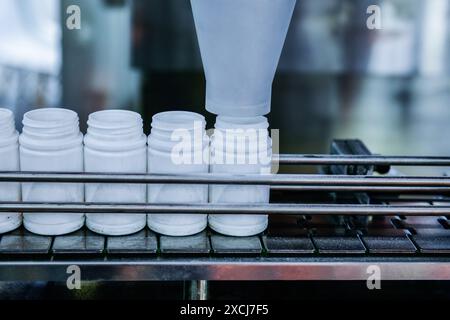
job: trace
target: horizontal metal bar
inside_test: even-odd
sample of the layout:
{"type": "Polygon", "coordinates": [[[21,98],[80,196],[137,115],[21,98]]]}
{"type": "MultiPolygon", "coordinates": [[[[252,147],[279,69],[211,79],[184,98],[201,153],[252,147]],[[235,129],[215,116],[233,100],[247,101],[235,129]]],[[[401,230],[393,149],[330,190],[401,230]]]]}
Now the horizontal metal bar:
{"type": "Polygon", "coordinates": [[[450,202],[450,197],[435,196],[429,195],[410,195],[406,196],[402,195],[402,197],[397,196],[393,195],[392,196],[386,195],[376,195],[376,194],[370,196],[371,200],[385,201],[400,202],[428,202],[430,203],[435,202],[442,203],[446,202],[450,202]]]}
{"type": "Polygon", "coordinates": [[[68,276],[68,267],[75,265],[79,267],[82,281],[153,281],[162,280],[166,281],[197,280],[239,280],[243,281],[260,280],[367,280],[369,267],[375,265],[379,267],[383,280],[450,280],[450,261],[446,259],[439,260],[427,258],[404,260],[398,258],[394,259],[368,259],[363,257],[356,259],[341,259],[333,257],[326,259],[306,258],[206,258],[188,259],[184,258],[174,259],[154,259],[127,261],[85,261],[81,260],[61,261],[0,261],[0,280],[5,281],[66,281],[68,276]]]}
{"type": "Polygon", "coordinates": [[[288,154],[282,154],[278,155],[273,155],[274,161],[279,161],[280,164],[293,165],[371,165],[390,166],[388,165],[397,166],[441,166],[446,167],[450,166],[450,157],[427,157],[405,156],[389,156],[367,155],[310,155],[288,154]]]}
{"type": "Polygon", "coordinates": [[[416,187],[445,187],[447,191],[450,191],[450,177],[440,176],[421,177],[409,176],[360,176],[336,175],[292,174],[258,174],[236,175],[212,173],[198,174],[175,175],[161,174],[135,174],[103,173],[62,173],[18,172],[0,172],[0,182],[39,182],[62,183],[118,183],[141,184],[151,184],[155,183],[166,184],[228,184],[251,185],[272,185],[295,186],[356,186],[360,187],[365,186],[393,186],[416,187]]]}
{"type": "Polygon", "coordinates": [[[450,206],[430,206],[432,205],[417,206],[361,205],[345,204],[290,204],[226,204],[154,204],[86,203],[38,203],[16,202],[0,202],[0,212],[23,212],[30,213],[35,212],[58,213],[125,213],[129,214],[136,213],[147,213],[170,214],[176,213],[191,214],[289,214],[297,215],[302,214],[325,215],[417,215],[442,216],[450,214],[450,206]]]}
{"type": "Polygon", "coordinates": [[[432,194],[439,195],[450,194],[450,191],[448,187],[426,187],[392,186],[362,186],[318,185],[294,186],[271,186],[270,189],[280,191],[292,191],[315,192],[350,192],[383,193],[406,194],[432,194]]]}

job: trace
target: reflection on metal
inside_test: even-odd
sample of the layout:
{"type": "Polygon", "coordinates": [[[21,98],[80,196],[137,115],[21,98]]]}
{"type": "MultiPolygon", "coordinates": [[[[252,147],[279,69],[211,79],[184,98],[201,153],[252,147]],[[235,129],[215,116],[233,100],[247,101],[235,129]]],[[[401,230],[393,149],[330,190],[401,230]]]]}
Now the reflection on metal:
{"type": "Polygon", "coordinates": [[[258,280],[367,280],[369,275],[367,271],[370,266],[376,265],[380,268],[384,280],[450,280],[450,259],[446,258],[342,258],[332,257],[328,258],[305,257],[301,258],[206,258],[188,259],[184,258],[174,259],[155,259],[124,261],[85,261],[81,260],[59,261],[0,261],[0,278],[4,281],[67,281],[67,267],[71,265],[79,265],[84,281],[99,281],[103,280],[114,281],[197,280],[243,280],[247,281],[258,280]]]}
{"type": "Polygon", "coordinates": [[[191,300],[198,300],[203,301],[208,299],[208,282],[204,280],[192,280],[194,281],[190,281],[189,294],[188,299],[191,300]]]}

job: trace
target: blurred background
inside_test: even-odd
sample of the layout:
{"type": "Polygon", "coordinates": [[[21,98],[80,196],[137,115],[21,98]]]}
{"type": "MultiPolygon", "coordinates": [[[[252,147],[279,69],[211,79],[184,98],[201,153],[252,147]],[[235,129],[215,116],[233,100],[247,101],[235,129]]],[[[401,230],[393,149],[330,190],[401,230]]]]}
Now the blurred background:
{"type": "MultiPolygon", "coordinates": [[[[332,138],[361,138],[374,153],[402,155],[450,155],[450,0],[298,0],[275,81],[270,119],[272,128],[280,129],[280,150],[287,153],[327,153],[332,138]],[[376,4],[381,8],[381,30],[369,30],[366,25],[368,6],[376,4]]],[[[64,106],[75,110],[80,114],[82,129],[89,113],[104,108],[127,108],[143,113],[147,132],[151,116],[161,110],[188,109],[205,114],[212,126],[214,116],[206,114],[204,107],[204,79],[189,0],[0,0],[0,104],[15,110],[18,126],[24,112],[35,107],[64,106]],[[66,27],[67,7],[75,4],[81,8],[81,30],[70,30],[66,27]]]]}

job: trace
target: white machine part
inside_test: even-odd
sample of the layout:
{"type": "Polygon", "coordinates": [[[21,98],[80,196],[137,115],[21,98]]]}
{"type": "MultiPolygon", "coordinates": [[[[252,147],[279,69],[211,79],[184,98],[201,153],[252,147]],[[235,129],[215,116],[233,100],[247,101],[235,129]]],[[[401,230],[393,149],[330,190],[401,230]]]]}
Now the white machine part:
{"type": "Polygon", "coordinates": [[[191,0],[192,9],[206,78],[206,109],[214,114],[228,116],[261,116],[270,112],[272,84],[294,9],[297,0],[191,0]]]}

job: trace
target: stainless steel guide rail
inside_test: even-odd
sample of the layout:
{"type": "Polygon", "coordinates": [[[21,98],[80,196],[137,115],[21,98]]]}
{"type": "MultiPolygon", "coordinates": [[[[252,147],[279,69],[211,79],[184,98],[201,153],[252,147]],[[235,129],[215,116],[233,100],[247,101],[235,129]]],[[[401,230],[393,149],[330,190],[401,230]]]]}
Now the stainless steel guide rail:
{"type": "MultiPolygon", "coordinates": [[[[262,175],[256,174],[240,175],[218,174],[211,173],[205,174],[170,175],[158,174],[129,174],[95,173],[43,172],[0,172],[0,182],[37,182],[60,183],[119,183],[142,184],[158,183],[171,184],[222,184],[257,185],[269,185],[274,189],[282,190],[317,191],[351,191],[358,192],[362,191],[399,192],[450,192],[450,177],[442,176],[421,177],[407,176],[340,175],[266,174],[262,175]]],[[[306,155],[283,154],[273,156],[280,164],[295,165],[374,165],[429,166],[450,166],[450,157],[426,157],[355,155],[306,155]]]]}
{"type": "Polygon", "coordinates": [[[54,213],[88,213],[92,214],[111,213],[125,213],[129,214],[144,213],[172,214],[174,213],[197,214],[266,214],[279,215],[283,214],[298,215],[369,215],[373,216],[378,215],[387,216],[392,215],[427,216],[441,216],[450,214],[450,205],[442,205],[437,206],[427,205],[416,206],[398,205],[394,206],[388,205],[324,204],[269,204],[265,205],[253,204],[249,205],[235,204],[133,204],[116,203],[110,204],[86,203],[30,203],[24,202],[10,203],[0,202],[0,212],[10,212],[19,211],[27,213],[39,212],[54,213]]]}
{"type": "Polygon", "coordinates": [[[236,175],[216,174],[212,173],[204,174],[171,175],[155,174],[129,174],[85,173],[51,173],[29,172],[0,172],[0,182],[37,182],[60,183],[118,183],[141,184],[159,183],[170,184],[211,184],[260,185],[270,185],[274,189],[282,190],[313,191],[351,191],[355,192],[368,191],[372,192],[437,193],[450,194],[450,177],[440,177],[434,176],[428,177],[392,176],[363,176],[298,174],[236,175]]]}
{"type": "Polygon", "coordinates": [[[287,154],[282,154],[278,155],[273,155],[274,159],[279,161],[280,164],[291,165],[380,165],[384,166],[388,165],[397,166],[450,166],[450,157],[426,157],[404,156],[392,156],[370,155],[309,155],[287,154]]]}
{"type": "MultiPolygon", "coordinates": [[[[208,230],[197,236],[176,238],[157,235],[148,230],[125,237],[103,237],[84,229],[74,234],[54,237],[37,236],[21,229],[6,235],[0,235],[0,281],[66,281],[68,265],[79,265],[84,280],[138,281],[145,280],[367,280],[367,266],[377,264],[386,280],[450,280],[450,176],[394,176],[310,174],[227,175],[213,174],[177,175],[20,172],[0,172],[0,182],[37,183],[116,183],[149,184],[155,183],[268,185],[273,192],[281,194],[281,199],[268,204],[158,204],[136,203],[56,203],[0,202],[0,212],[99,213],[168,213],[270,214],[273,219],[281,219],[283,228],[281,236],[276,223],[263,235],[244,238],[225,237],[208,230]],[[349,199],[359,193],[367,193],[374,202],[370,204],[360,204],[341,198],[342,202],[306,202],[299,195],[338,194],[345,192],[349,199]],[[382,219],[367,227],[347,222],[329,222],[330,215],[352,220],[358,215],[382,219]],[[285,201],[288,193],[294,193],[295,203],[285,201]],[[302,226],[298,217],[314,217],[302,226]]],[[[395,166],[417,166],[450,167],[450,157],[389,157],[374,155],[303,155],[283,154],[274,156],[282,165],[395,166]]]]}
{"type": "Polygon", "coordinates": [[[116,183],[139,184],[159,183],[170,184],[222,184],[245,185],[270,185],[293,186],[329,186],[333,187],[346,186],[361,186],[374,187],[378,186],[407,187],[445,187],[450,188],[450,177],[440,177],[436,176],[426,177],[398,176],[369,176],[327,175],[301,174],[258,174],[236,175],[211,173],[199,174],[174,175],[158,174],[125,174],[91,173],[57,173],[19,172],[0,172],[0,182],[39,182],[62,183],[116,183]]]}

